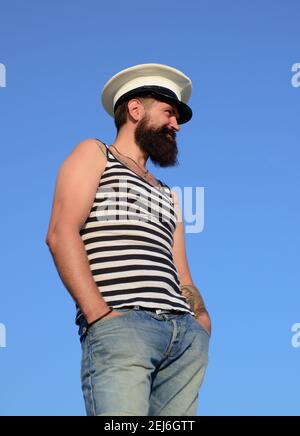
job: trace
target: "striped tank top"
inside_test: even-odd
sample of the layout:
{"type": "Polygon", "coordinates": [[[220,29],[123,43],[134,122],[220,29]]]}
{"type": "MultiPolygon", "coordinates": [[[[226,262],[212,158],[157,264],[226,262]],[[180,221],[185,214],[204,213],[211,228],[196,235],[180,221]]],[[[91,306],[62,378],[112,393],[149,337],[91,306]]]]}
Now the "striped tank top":
{"type": "MultiPolygon", "coordinates": [[[[173,236],[176,226],[177,217],[174,206],[170,187],[159,180],[161,188],[154,187],[116,158],[106,145],[107,164],[101,177],[89,215],[80,230],[80,234],[86,250],[91,272],[103,298],[109,307],[118,308],[137,305],[145,308],[170,309],[193,313],[190,308],[185,298],[181,293],[178,273],[172,255],[173,236]]],[[[83,315],[77,305],[76,323],[83,315]]]]}

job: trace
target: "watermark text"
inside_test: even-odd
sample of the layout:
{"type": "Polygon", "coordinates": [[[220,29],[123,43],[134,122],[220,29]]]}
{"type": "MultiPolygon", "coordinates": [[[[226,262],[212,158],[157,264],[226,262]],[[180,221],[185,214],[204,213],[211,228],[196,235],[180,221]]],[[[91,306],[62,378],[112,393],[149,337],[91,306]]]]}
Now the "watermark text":
{"type": "Polygon", "coordinates": [[[155,222],[159,221],[171,229],[178,222],[185,221],[185,229],[186,233],[199,233],[203,231],[204,225],[204,187],[183,187],[176,186],[169,190],[167,189],[159,192],[157,188],[152,187],[148,192],[132,184],[125,180],[121,180],[113,187],[101,186],[98,190],[96,196],[96,200],[97,205],[91,217],[98,221],[109,221],[111,220],[155,222]]]}
{"type": "Polygon", "coordinates": [[[300,87],[300,63],[296,63],[292,65],[292,67],[291,71],[295,73],[292,77],[291,82],[292,86],[296,88],[300,87]]]}
{"type": "Polygon", "coordinates": [[[292,326],[291,331],[295,334],[292,336],[291,343],[294,348],[299,348],[300,346],[300,323],[294,323],[292,326]]]}
{"type": "Polygon", "coordinates": [[[4,324],[0,323],[0,348],[6,348],[6,328],[4,324]]]}
{"type": "Polygon", "coordinates": [[[204,187],[196,187],[194,194],[193,191],[194,191],[193,187],[183,187],[183,191],[181,187],[173,187],[172,191],[176,193],[178,199],[180,210],[183,211],[183,216],[179,220],[183,220],[186,222],[185,229],[185,233],[201,233],[204,228],[204,187]]]}
{"type": "Polygon", "coordinates": [[[0,88],[5,88],[6,86],[6,68],[4,64],[2,63],[0,63],[0,88]]]}

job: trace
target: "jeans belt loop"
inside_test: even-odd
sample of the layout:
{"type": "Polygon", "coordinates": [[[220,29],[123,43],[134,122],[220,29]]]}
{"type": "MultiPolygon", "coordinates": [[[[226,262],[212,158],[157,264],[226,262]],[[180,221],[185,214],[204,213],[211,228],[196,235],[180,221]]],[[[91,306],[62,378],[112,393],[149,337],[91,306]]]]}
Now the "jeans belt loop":
{"type": "Polygon", "coordinates": [[[162,313],[164,311],[161,309],[156,309],[155,311],[157,315],[158,313],[158,315],[162,313]]]}

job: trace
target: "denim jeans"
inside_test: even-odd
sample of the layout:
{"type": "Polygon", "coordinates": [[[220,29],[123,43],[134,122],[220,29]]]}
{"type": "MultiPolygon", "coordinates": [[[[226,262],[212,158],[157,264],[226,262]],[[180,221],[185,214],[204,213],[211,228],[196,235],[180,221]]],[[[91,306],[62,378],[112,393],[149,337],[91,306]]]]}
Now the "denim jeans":
{"type": "Polygon", "coordinates": [[[115,309],[123,313],[117,316],[101,320],[92,325],[87,334],[81,336],[82,351],[81,376],[83,393],[88,416],[134,415],[141,416],[195,416],[197,412],[198,395],[208,362],[208,355],[209,335],[189,313],[173,313],[167,310],[159,314],[153,312],[128,308],[124,309],[115,309]]]}

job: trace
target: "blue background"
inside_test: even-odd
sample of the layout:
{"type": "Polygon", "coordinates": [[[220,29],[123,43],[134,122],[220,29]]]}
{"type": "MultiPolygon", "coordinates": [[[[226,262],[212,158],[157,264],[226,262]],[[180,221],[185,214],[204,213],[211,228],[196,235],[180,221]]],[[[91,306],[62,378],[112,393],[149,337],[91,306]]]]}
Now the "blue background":
{"type": "Polygon", "coordinates": [[[300,88],[292,86],[292,65],[300,61],[299,40],[300,3],[296,0],[224,1],[220,0],[152,1],[147,4],[136,1],[56,0],[51,2],[0,0],[0,62],[6,66],[7,76],[6,88],[0,88],[1,198],[1,281],[0,320],[7,328],[7,348],[0,348],[0,415],[85,415],[80,386],[80,347],[75,326],[73,303],[59,278],[45,240],[58,168],[79,141],[95,136],[110,144],[115,140],[114,124],[100,104],[100,92],[105,82],[121,69],[140,63],[164,63],[180,69],[193,79],[193,93],[190,103],[194,112],[193,121],[183,126],[178,136],[180,166],[166,169],[154,168],[149,161],[149,169],[171,186],[203,186],[205,190],[205,225],[202,233],[186,235],[187,252],[193,280],[203,293],[213,321],[213,334],[210,345],[210,363],[200,394],[199,415],[299,415],[299,375],[300,349],[292,346],[292,325],[300,320],[299,224],[300,220],[299,123],[300,88]]]}

